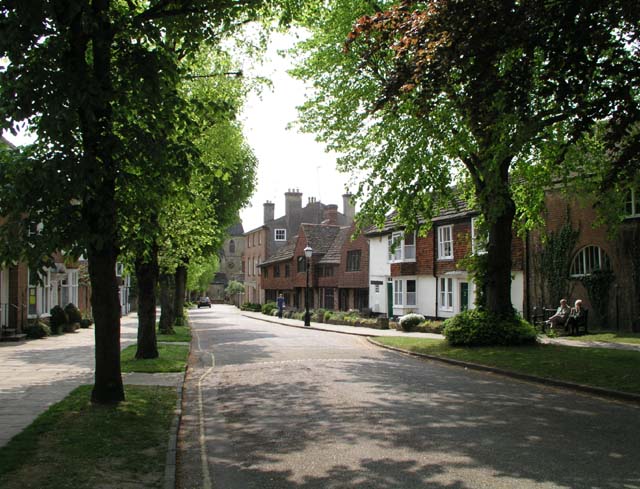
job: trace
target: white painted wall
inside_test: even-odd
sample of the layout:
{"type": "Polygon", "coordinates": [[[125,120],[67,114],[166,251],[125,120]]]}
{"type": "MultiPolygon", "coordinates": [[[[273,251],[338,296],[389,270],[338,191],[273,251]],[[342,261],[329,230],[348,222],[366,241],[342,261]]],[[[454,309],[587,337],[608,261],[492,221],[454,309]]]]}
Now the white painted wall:
{"type": "Polygon", "coordinates": [[[419,313],[426,316],[433,317],[436,315],[435,305],[436,299],[436,278],[432,276],[418,276],[416,285],[418,298],[417,299],[419,313]]]}
{"type": "Polygon", "coordinates": [[[386,235],[381,237],[373,237],[369,239],[369,304],[371,309],[376,313],[387,314],[387,284],[390,273],[390,265],[388,262],[388,245],[386,235]],[[376,292],[376,287],[370,283],[373,281],[383,282],[378,288],[378,292],[376,292]]]}

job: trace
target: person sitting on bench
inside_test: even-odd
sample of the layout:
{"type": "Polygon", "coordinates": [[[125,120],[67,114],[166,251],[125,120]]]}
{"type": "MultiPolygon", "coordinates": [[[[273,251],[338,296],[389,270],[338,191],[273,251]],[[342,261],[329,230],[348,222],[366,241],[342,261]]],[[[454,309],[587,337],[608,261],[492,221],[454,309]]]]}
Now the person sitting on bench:
{"type": "Polygon", "coordinates": [[[578,333],[578,329],[585,326],[586,318],[586,310],[582,306],[582,300],[579,299],[575,301],[575,304],[571,311],[565,327],[566,330],[570,330],[570,334],[575,335],[578,333]]]}
{"type": "Polygon", "coordinates": [[[570,314],[571,309],[568,305],[566,299],[560,299],[560,305],[557,310],[555,314],[549,318],[546,322],[551,328],[555,328],[560,325],[560,326],[564,326],[570,314]]]}

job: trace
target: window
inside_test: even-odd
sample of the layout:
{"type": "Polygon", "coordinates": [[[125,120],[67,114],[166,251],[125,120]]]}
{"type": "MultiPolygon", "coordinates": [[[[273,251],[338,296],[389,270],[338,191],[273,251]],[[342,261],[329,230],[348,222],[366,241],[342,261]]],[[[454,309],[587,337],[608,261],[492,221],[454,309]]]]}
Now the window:
{"type": "Polygon", "coordinates": [[[262,233],[260,231],[258,234],[258,245],[261,245],[261,237],[262,233]]]}
{"type": "Polygon", "coordinates": [[[627,195],[627,199],[625,203],[625,213],[627,217],[636,217],[640,216],[640,190],[631,189],[627,195]]]}
{"type": "Polygon", "coordinates": [[[28,316],[34,316],[48,314],[51,308],[51,286],[49,273],[41,277],[41,283],[38,282],[38,274],[29,268],[28,273],[28,316]]]}
{"type": "Polygon", "coordinates": [[[60,282],[61,292],[61,306],[63,307],[70,303],[77,305],[78,303],[78,270],[68,270],[66,277],[63,277],[60,282]]]}
{"type": "Polygon", "coordinates": [[[124,267],[123,263],[117,262],[116,265],[116,277],[122,277],[124,273],[124,267]]]}
{"type": "Polygon", "coordinates": [[[333,310],[334,308],[334,288],[325,288],[321,290],[321,296],[322,302],[321,307],[326,309],[333,310]]]}
{"type": "Polygon", "coordinates": [[[277,263],[274,267],[274,277],[276,278],[280,277],[280,265],[278,264],[277,263]]]}
{"type": "Polygon", "coordinates": [[[375,293],[379,293],[380,292],[380,288],[379,284],[376,284],[375,287],[375,293]]]}
{"type": "Polygon", "coordinates": [[[297,259],[297,271],[298,273],[305,272],[306,270],[306,260],[304,256],[299,256],[297,259]]]}
{"type": "Polygon", "coordinates": [[[402,232],[394,232],[388,238],[388,262],[403,261],[411,261],[415,260],[416,253],[415,240],[415,233],[411,233],[406,235],[402,232]]]}
{"type": "Polygon", "coordinates": [[[347,262],[346,271],[349,272],[360,271],[361,250],[353,250],[347,252],[347,262]]]}
{"type": "Polygon", "coordinates": [[[286,277],[290,277],[290,266],[289,264],[285,264],[284,271],[284,276],[286,277]]]}
{"type": "Polygon", "coordinates": [[[254,259],[254,269],[253,273],[254,275],[258,275],[258,272],[261,261],[261,257],[259,255],[258,257],[255,261],[254,259]]]}
{"type": "Polygon", "coordinates": [[[286,241],[286,229],[275,229],[275,241],[286,241]]]}
{"type": "Polygon", "coordinates": [[[416,306],[416,280],[406,280],[406,299],[405,304],[409,306],[409,305],[416,306]]]}
{"type": "Polygon", "coordinates": [[[471,233],[472,253],[477,254],[485,254],[486,252],[487,237],[481,231],[480,222],[479,218],[475,217],[471,219],[471,233]]]}
{"type": "Polygon", "coordinates": [[[230,254],[234,254],[236,250],[236,248],[234,240],[230,240],[229,245],[229,252],[230,254]]]}
{"type": "Polygon", "coordinates": [[[589,275],[598,270],[610,270],[610,261],[608,256],[599,246],[590,245],[583,248],[577,253],[572,262],[570,270],[570,277],[579,277],[589,275]]]}
{"type": "Polygon", "coordinates": [[[453,259],[453,252],[452,229],[452,225],[444,226],[438,228],[438,259],[453,259]]]}
{"type": "Polygon", "coordinates": [[[334,276],[334,266],[325,264],[319,265],[317,274],[321,277],[330,277],[334,276]]]}
{"type": "Polygon", "coordinates": [[[440,278],[440,307],[442,310],[451,311],[453,310],[453,278],[440,278]]]}
{"type": "Polygon", "coordinates": [[[263,267],[262,270],[262,277],[264,278],[268,278],[268,269],[267,267],[263,267]]]}
{"type": "Polygon", "coordinates": [[[403,281],[401,280],[394,280],[394,306],[402,306],[403,304],[403,281]]]}

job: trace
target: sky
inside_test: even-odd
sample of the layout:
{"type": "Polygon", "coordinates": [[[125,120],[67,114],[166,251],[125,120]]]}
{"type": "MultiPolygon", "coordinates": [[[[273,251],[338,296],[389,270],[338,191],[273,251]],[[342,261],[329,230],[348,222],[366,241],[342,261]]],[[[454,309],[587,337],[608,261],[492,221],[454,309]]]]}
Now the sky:
{"type": "Polygon", "coordinates": [[[292,60],[280,57],[276,52],[291,46],[292,39],[291,35],[275,35],[271,41],[265,62],[262,66],[251,67],[244,73],[258,73],[271,79],[273,83],[272,90],[265,89],[261,95],[253,94],[248,99],[242,117],[245,137],[252,148],[259,162],[257,187],[249,205],[240,213],[245,232],[263,224],[263,204],[268,200],[275,203],[275,218],[284,215],[284,193],[291,189],[298,189],[302,192],[303,207],[311,196],[326,204],[336,204],[342,213],[342,196],[345,192],[348,175],[337,172],[335,167],[336,156],[325,152],[323,145],[315,141],[313,135],[300,133],[295,129],[287,129],[287,125],[297,119],[297,106],[304,102],[306,84],[289,76],[286,72],[292,65],[292,60]]]}

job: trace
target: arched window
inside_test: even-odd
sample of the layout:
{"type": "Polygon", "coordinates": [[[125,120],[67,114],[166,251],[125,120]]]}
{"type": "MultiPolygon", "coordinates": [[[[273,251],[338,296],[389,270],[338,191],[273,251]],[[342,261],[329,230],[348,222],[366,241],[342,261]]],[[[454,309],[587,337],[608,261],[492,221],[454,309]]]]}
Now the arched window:
{"type": "Polygon", "coordinates": [[[575,256],[572,262],[570,270],[570,276],[575,277],[579,277],[589,275],[597,270],[610,270],[610,261],[608,255],[599,246],[590,245],[581,249],[575,256]]]}
{"type": "Polygon", "coordinates": [[[229,245],[229,253],[234,254],[236,250],[236,248],[234,240],[230,240],[229,245]]]}

